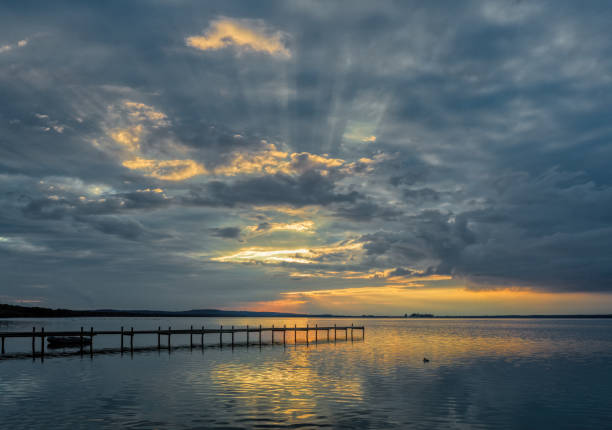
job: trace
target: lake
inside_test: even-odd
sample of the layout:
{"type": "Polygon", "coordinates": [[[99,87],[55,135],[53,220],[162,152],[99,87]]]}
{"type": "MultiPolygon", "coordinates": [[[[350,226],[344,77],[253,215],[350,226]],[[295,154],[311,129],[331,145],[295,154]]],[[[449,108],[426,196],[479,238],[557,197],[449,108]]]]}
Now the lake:
{"type": "MultiPolygon", "coordinates": [[[[244,346],[245,335],[236,335],[237,346],[218,348],[218,336],[206,336],[206,346],[201,349],[199,336],[194,336],[195,348],[189,349],[189,335],[172,336],[173,350],[137,350],[134,354],[117,352],[119,336],[96,337],[94,347],[115,350],[93,355],[62,355],[65,351],[54,351],[42,361],[17,354],[30,352],[30,340],[7,339],[7,355],[0,359],[0,427],[9,429],[54,428],[127,428],[131,429],[168,428],[375,428],[427,429],[436,428],[476,429],[480,428],[513,429],[612,429],[612,319],[409,319],[149,318],[0,319],[0,331],[25,331],[44,326],[46,330],[78,330],[81,326],[117,330],[121,327],[140,329],[205,327],[257,325],[365,325],[365,339],[355,330],[355,340],[326,342],[324,333],[319,334],[319,343],[304,344],[304,333],[298,333],[298,345],[293,345],[293,334],[287,336],[290,345],[270,344],[269,332],[263,337],[264,346],[244,346]]],[[[135,336],[135,347],[156,346],[156,336],[135,336]]],[[[282,335],[276,334],[276,340],[282,342],[282,335]]]]}

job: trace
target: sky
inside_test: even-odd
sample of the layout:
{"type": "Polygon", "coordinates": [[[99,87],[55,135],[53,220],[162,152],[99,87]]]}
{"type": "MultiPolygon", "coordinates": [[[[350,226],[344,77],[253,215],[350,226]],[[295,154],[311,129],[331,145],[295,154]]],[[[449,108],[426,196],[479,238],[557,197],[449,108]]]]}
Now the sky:
{"type": "Polygon", "coordinates": [[[61,1],[0,3],[0,302],[55,307],[183,310],[209,308],[348,314],[398,314],[424,312],[448,315],[531,313],[612,313],[612,40],[609,36],[612,8],[609,2],[533,1],[396,2],[392,1],[61,1]]]}

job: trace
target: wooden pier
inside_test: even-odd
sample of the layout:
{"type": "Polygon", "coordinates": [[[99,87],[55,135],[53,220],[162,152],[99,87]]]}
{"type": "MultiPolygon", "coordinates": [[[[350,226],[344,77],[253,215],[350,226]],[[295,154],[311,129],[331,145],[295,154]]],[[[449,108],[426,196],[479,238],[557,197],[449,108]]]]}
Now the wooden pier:
{"type": "Polygon", "coordinates": [[[45,340],[49,337],[74,337],[81,340],[77,347],[83,355],[87,343],[90,355],[94,355],[94,338],[100,336],[119,336],[120,352],[127,350],[124,339],[129,337],[129,351],[134,352],[134,336],[139,335],[157,335],[157,349],[172,349],[171,335],[189,335],[189,347],[194,348],[194,336],[201,338],[199,344],[204,349],[205,335],[218,335],[218,346],[230,345],[233,347],[238,344],[235,340],[235,335],[239,333],[246,333],[246,347],[253,345],[250,339],[251,334],[257,334],[256,345],[262,346],[262,333],[271,332],[271,344],[280,343],[280,341],[275,342],[275,333],[282,333],[282,344],[287,346],[287,332],[293,332],[294,338],[293,344],[298,345],[297,332],[306,332],[304,344],[308,345],[311,343],[310,332],[314,332],[314,343],[319,343],[319,332],[325,332],[325,342],[330,342],[330,331],[333,331],[333,341],[342,340],[348,340],[350,330],[350,340],[354,341],[354,330],[360,331],[362,341],[365,336],[365,326],[349,326],[312,326],[300,327],[274,326],[268,327],[256,326],[234,327],[236,326],[213,328],[196,328],[192,326],[188,329],[157,328],[157,330],[135,330],[132,326],[128,331],[122,327],[119,331],[107,330],[96,331],[92,326],[88,331],[81,327],[79,331],[45,331],[44,326],[38,330],[34,326],[31,332],[0,332],[1,344],[1,354],[5,355],[5,343],[7,338],[31,338],[32,346],[32,357],[39,355],[44,358],[45,352],[45,340]],[[167,346],[162,346],[162,336],[167,337],[167,346]],[[224,344],[224,335],[231,335],[231,343],[226,340],[224,344]],[[37,355],[36,347],[37,339],[40,340],[40,347],[37,355]],[[344,336],[338,338],[338,331],[344,336]]]}

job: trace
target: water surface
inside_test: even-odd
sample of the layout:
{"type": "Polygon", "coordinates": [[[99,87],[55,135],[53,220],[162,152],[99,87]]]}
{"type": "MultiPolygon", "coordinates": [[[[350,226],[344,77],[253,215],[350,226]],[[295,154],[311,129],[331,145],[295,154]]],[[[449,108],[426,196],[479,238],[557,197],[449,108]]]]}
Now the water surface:
{"type": "MultiPolygon", "coordinates": [[[[298,333],[298,344],[294,346],[292,334],[287,336],[290,345],[269,345],[269,334],[264,335],[264,347],[244,346],[244,335],[235,336],[239,346],[218,348],[218,336],[206,336],[206,347],[188,347],[189,336],[172,336],[173,351],[145,350],[118,354],[119,337],[96,338],[95,346],[108,352],[94,355],[46,356],[45,360],[15,357],[29,352],[30,341],[7,339],[7,355],[0,359],[0,428],[253,428],[461,428],[510,428],[612,429],[612,320],[580,319],[377,319],[355,320],[292,319],[142,318],[43,319],[39,320],[0,320],[0,331],[23,331],[44,325],[46,331],[61,329],[79,330],[80,326],[116,330],[123,326],[137,329],[174,328],[256,325],[343,325],[353,323],[366,326],[365,340],[356,332],[354,341],[324,342],[325,333],[320,334],[316,345],[312,334],[307,347],[303,333],[298,333]]],[[[135,337],[136,348],[156,345],[156,336],[135,337]]]]}

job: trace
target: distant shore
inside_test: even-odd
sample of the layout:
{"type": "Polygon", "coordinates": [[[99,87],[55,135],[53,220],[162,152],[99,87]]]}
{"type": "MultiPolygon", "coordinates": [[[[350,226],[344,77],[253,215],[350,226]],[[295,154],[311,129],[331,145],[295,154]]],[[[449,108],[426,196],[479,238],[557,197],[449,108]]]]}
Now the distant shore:
{"type": "Polygon", "coordinates": [[[485,318],[612,318],[612,314],[580,314],[548,315],[522,315],[518,314],[508,315],[453,315],[437,316],[430,314],[392,315],[345,315],[323,314],[310,314],[243,311],[207,309],[180,311],[138,310],[120,310],[110,309],[88,310],[74,310],[59,308],[57,309],[0,304],[0,318],[58,318],[81,317],[225,317],[265,317],[288,318],[384,318],[421,319],[438,319],[461,318],[466,319],[485,318]]]}

